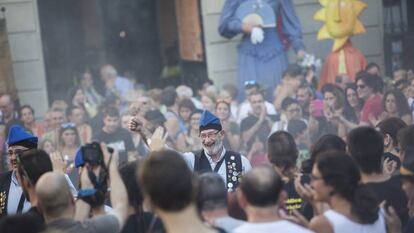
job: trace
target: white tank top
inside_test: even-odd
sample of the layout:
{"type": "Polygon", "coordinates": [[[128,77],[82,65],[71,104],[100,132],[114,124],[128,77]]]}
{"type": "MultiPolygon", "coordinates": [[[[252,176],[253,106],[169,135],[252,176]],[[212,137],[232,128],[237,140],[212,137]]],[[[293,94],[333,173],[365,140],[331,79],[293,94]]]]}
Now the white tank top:
{"type": "Polygon", "coordinates": [[[333,229],[334,233],[351,233],[349,232],[356,233],[386,233],[386,226],[383,214],[381,210],[379,213],[379,217],[375,223],[371,224],[362,224],[355,222],[351,220],[347,217],[333,210],[327,210],[323,215],[327,218],[333,229]]]}

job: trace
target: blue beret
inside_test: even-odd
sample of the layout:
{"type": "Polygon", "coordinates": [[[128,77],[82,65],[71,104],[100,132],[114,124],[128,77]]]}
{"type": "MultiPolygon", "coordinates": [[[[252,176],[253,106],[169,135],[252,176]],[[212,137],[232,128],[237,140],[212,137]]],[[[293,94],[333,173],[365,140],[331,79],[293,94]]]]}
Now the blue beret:
{"type": "Polygon", "coordinates": [[[204,130],[211,129],[215,129],[221,131],[222,129],[221,123],[218,117],[217,117],[213,114],[207,110],[205,110],[202,114],[201,118],[200,119],[199,126],[200,132],[204,130]]]}
{"type": "Polygon", "coordinates": [[[35,148],[37,148],[38,138],[35,136],[26,131],[22,126],[18,125],[13,125],[10,129],[8,133],[7,144],[8,146],[19,145],[24,146],[30,149],[35,148]]]}

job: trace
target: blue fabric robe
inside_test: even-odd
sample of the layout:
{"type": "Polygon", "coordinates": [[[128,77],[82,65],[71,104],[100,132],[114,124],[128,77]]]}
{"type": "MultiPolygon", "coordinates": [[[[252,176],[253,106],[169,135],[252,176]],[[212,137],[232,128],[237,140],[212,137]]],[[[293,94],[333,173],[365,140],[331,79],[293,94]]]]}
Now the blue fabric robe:
{"type": "MultiPolygon", "coordinates": [[[[238,48],[237,79],[237,85],[240,91],[242,100],[244,97],[244,81],[257,80],[266,91],[267,99],[272,96],[274,89],[280,82],[283,73],[288,65],[288,59],[284,46],[276,28],[264,28],[264,39],[262,43],[254,45],[251,42],[249,34],[244,34],[238,48]]],[[[301,28],[299,20],[295,12],[293,4],[291,0],[261,0],[267,2],[275,11],[276,19],[281,13],[282,23],[282,30],[293,48],[297,51],[304,48],[301,35],[301,28]]],[[[242,32],[242,21],[234,16],[238,6],[245,0],[226,0],[222,10],[219,25],[219,32],[221,36],[230,39],[242,32]]]]}

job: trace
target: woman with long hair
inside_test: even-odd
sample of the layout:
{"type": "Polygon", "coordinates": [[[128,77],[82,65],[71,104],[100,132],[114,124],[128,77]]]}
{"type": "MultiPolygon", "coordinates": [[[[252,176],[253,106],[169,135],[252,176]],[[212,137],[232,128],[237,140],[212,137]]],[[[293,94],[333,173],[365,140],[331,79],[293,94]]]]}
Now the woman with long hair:
{"type": "Polygon", "coordinates": [[[380,119],[374,119],[374,120],[373,124],[378,123],[382,120],[384,120],[391,117],[396,117],[400,118],[408,125],[412,124],[413,123],[412,118],[410,107],[409,107],[407,98],[405,96],[401,91],[397,89],[393,89],[386,92],[383,97],[382,102],[382,107],[384,111],[379,118],[380,119]]]}
{"type": "Polygon", "coordinates": [[[314,190],[314,200],[328,203],[331,209],[313,218],[310,223],[310,228],[317,233],[343,233],[347,232],[358,233],[386,233],[385,221],[374,197],[370,193],[368,189],[360,184],[361,177],[359,169],[356,163],[350,156],[343,152],[339,151],[329,151],[318,156],[312,170],[311,181],[311,185],[314,190]]]}
{"type": "Polygon", "coordinates": [[[231,118],[232,115],[231,110],[231,104],[223,100],[218,100],[216,104],[215,112],[218,118],[219,118],[225,132],[225,135],[223,141],[225,147],[234,151],[238,151],[240,147],[241,142],[240,131],[239,125],[234,121],[231,118]]]}
{"type": "Polygon", "coordinates": [[[202,146],[201,141],[199,135],[199,122],[203,111],[201,110],[196,110],[190,114],[190,127],[186,135],[186,141],[187,151],[197,151],[202,149],[202,146]]]}
{"type": "Polygon", "coordinates": [[[29,130],[36,136],[40,138],[42,137],[46,130],[45,129],[44,125],[37,122],[36,122],[34,109],[29,105],[24,105],[20,107],[19,112],[20,119],[23,123],[24,127],[29,130]]]}
{"type": "Polygon", "coordinates": [[[339,87],[329,84],[325,84],[322,89],[322,92],[324,96],[324,109],[323,111],[325,119],[325,124],[321,124],[320,127],[322,127],[322,134],[331,133],[339,135],[341,137],[346,137],[346,127],[340,122],[339,118],[342,117],[351,122],[356,122],[357,120],[356,116],[352,114],[352,108],[347,104],[344,92],[339,87]]]}
{"type": "Polygon", "coordinates": [[[179,119],[185,127],[187,132],[190,128],[191,123],[190,116],[191,114],[196,108],[192,100],[187,98],[181,100],[178,105],[178,111],[179,119]]]}
{"type": "Polygon", "coordinates": [[[80,140],[75,123],[63,123],[59,131],[58,144],[58,150],[66,164],[66,173],[69,177],[76,188],[79,181],[78,177],[78,172],[74,164],[75,157],[79,147],[80,147],[80,140]]]}
{"type": "Polygon", "coordinates": [[[359,121],[360,116],[363,104],[363,100],[358,97],[357,88],[356,84],[354,83],[348,83],[346,87],[345,86],[346,104],[350,106],[351,108],[350,110],[351,114],[355,115],[355,116],[357,120],[355,123],[358,123],[359,121]]]}

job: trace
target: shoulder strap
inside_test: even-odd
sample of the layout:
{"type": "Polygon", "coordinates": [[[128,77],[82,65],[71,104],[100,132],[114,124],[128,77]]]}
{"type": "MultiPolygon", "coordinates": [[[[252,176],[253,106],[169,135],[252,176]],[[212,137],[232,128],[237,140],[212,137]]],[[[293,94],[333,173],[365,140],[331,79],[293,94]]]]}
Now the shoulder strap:
{"type": "Polygon", "coordinates": [[[23,209],[24,205],[26,199],[23,193],[22,193],[20,197],[19,204],[18,202],[17,214],[21,214],[23,209]]]}
{"type": "Polygon", "coordinates": [[[238,186],[239,185],[242,174],[242,165],[241,156],[239,153],[231,151],[226,151],[226,156],[225,154],[226,162],[226,169],[227,183],[226,185],[229,192],[233,192],[238,186]]]}
{"type": "Polygon", "coordinates": [[[11,171],[1,174],[0,179],[1,177],[0,184],[0,218],[7,215],[7,206],[9,195],[9,191],[12,180],[12,171],[11,171]]]}

